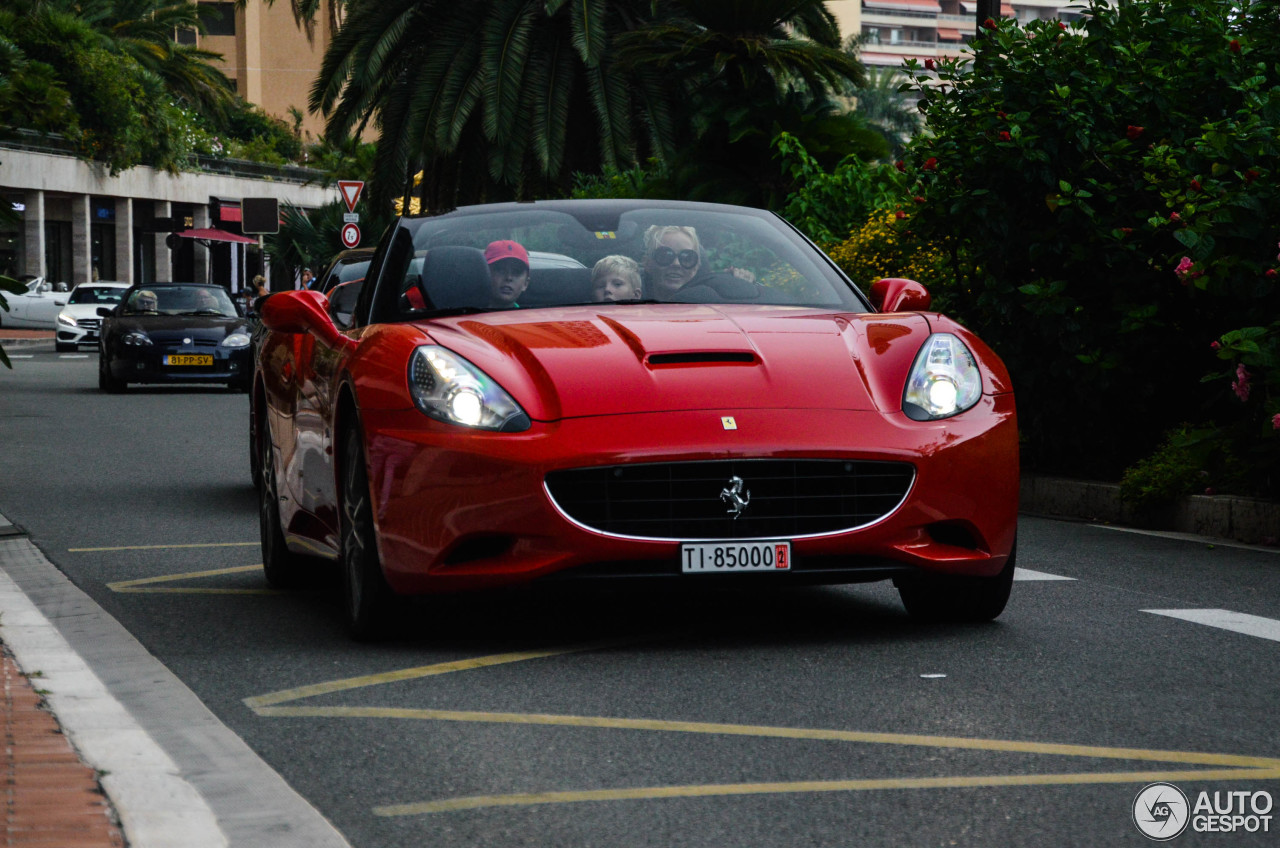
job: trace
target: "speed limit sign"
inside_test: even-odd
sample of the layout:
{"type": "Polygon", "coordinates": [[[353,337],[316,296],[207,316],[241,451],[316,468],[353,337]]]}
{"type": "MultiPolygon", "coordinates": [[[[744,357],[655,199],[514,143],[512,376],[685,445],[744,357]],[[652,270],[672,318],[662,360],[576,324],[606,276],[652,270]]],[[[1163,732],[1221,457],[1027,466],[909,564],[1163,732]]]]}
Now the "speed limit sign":
{"type": "Polygon", "coordinates": [[[358,225],[353,223],[348,223],[343,225],[341,232],[341,241],[346,248],[353,248],[359,245],[361,237],[361,232],[358,225]]]}

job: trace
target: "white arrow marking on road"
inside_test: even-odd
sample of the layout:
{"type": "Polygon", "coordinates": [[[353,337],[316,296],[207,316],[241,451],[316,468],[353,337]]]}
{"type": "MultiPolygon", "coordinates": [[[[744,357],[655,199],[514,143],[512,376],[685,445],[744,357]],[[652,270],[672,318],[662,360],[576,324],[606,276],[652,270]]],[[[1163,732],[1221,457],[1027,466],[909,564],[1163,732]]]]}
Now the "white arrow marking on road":
{"type": "Polygon", "coordinates": [[[1077,579],[1019,567],[1015,567],[1014,581],[1073,581],[1077,579]]]}
{"type": "Polygon", "coordinates": [[[1170,617],[1234,632],[1280,642],[1280,621],[1262,617],[1221,609],[1164,609],[1149,609],[1142,612],[1170,617]]]}

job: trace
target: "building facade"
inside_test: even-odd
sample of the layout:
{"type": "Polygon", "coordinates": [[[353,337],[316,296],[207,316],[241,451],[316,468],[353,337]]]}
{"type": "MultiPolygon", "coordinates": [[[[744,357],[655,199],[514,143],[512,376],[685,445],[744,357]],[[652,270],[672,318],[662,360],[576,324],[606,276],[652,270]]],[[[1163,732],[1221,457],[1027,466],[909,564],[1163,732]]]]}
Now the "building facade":
{"type": "MultiPolygon", "coordinates": [[[[833,0],[827,4],[838,22],[844,35],[859,34],[862,41],[860,58],[868,68],[899,68],[908,57],[919,60],[957,57],[976,33],[976,3],[972,0],[833,0]]],[[[1002,0],[1000,11],[1001,17],[1014,18],[1023,25],[1038,19],[1055,19],[1068,23],[1080,19],[1084,13],[1083,5],[1068,5],[1056,0],[1002,0]]]]}
{"type": "Polygon", "coordinates": [[[271,271],[257,244],[246,244],[241,237],[241,202],[246,198],[268,198],[310,209],[338,199],[337,191],[308,183],[316,174],[305,170],[210,162],[221,171],[183,172],[176,175],[139,166],[112,176],[103,168],[65,153],[0,141],[0,202],[5,202],[22,217],[17,226],[0,225],[0,273],[13,277],[37,276],[70,286],[97,279],[145,283],[159,281],[216,282],[236,293],[256,274],[271,271]],[[169,237],[173,229],[208,229],[207,238],[169,237]]]}

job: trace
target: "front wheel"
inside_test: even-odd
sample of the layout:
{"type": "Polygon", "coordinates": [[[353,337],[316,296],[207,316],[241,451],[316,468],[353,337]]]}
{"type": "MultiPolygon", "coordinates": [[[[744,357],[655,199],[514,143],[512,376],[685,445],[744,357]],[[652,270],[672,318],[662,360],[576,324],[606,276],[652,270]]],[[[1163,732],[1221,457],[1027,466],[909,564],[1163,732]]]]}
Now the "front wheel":
{"type": "Polygon", "coordinates": [[[278,489],[273,446],[269,431],[265,426],[265,422],[259,420],[260,431],[259,446],[260,452],[261,484],[259,488],[260,514],[260,533],[264,575],[270,585],[277,588],[290,588],[300,584],[305,565],[305,558],[290,551],[285,540],[280,519],[278,489]]]}
{"type": "Polygon", "coordinates": [[[895,579],[904,607],[914,619],[930,622],[975,623],[993,620],[1002,613],[1010,596],[1015,567],[1017,546],[1016,540],[1003,570],[993,577],[921,576],[895,579]]]}
{"type": "Polygon", "coordinates": [[[110,371],[106,354],[102,353],[99,358],[98,383],[100,390],[109,393],[120,393],[124,392],[126,385],[124,381],[113,376],[110,371]]]}
{"type": "Polygon", "coordinates": [[[350,633],[357,640],[375,639],[384,633],[394,594],[383,575],[376,542],[370,491],[361,434],[357,427],[351,427],[344,437],[342,457],[342,500],[340,512],[340,532],[344,606],[350,633]]]}

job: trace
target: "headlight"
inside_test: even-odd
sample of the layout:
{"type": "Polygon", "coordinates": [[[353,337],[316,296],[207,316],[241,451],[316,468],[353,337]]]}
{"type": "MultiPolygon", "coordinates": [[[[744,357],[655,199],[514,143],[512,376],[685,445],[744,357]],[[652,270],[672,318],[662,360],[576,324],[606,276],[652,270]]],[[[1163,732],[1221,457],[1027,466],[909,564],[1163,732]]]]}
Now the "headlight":
{"type": "Polygon", "coordinates": [[[72,317],[65,313],[60,313],[57,317],[57,323],[73,328],[77,327],[76,320],[72,317]]]}
{"type": "Polygon", "coordinates": [[[231,348],[242,348],[250,345],[250,335],[238,332],[226,336],[220,344],[224,347],[231,348]]]}
{"type": "Polygon", "coordinates": [[[130,346],[149,346],[153,343],[145,333],[135,331],[129,333],[122,338],[122,344],[130,346]]]}
{"type": "Polygon", "coordinates": [[[922,421],[941,419],[963,412],[978,402],[982,389],[980,373],[968,348],[954,334],[932,334],[923,345],[913,364],[904,394],[902,407],[905,414],[913,420],[922,421]]]}
{"type": "Polygon", "coordinates": [[[409,385],[416,405],[426,415],[444,422],[483,429],[507,432],[520,432],[530,428],[530,418],[498,384],[468,361],[439,346],[424,346],[417,348],[409,363],[409,385]]]}

